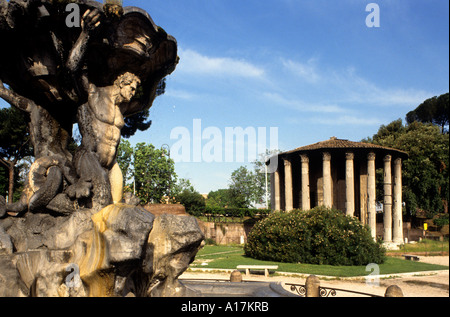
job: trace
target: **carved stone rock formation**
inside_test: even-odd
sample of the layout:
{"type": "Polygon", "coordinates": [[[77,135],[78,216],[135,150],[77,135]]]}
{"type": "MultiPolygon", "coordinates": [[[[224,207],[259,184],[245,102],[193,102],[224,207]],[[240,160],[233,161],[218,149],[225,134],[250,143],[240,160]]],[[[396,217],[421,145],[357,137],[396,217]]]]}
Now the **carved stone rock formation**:
{"type": "Polygon", "coordinates": [[[124,204],[109,205],[98,213],[92,214],[92,210],[80,210],[68,217],[55,218],[47,214],[38,214],[28,213],[19,222],[10,217],[4,223],[7,232],[14,241],[15,253],[0,252],[0,296],[126,296],[132,294],[136,296],[182,296],[193,295],[177,279],[187,268],[194,258],[203,241],[203,235],[199,229],[196,219],[188,216],[163,215],[155,217],[143,208],[124,204]]]}
{"type": "Polygon", "coordinates": [[[125,117],[151,107],[159,82],[174,70],[178,62],[176,41],[161,28],[156,26],[150,16],[139,8],[106,6],[91,0],[66,1],[44,0],[0,0],[0,97],[29,115],[29,130],[35,157],[20,202],[8,203],[0,195],[0,296],[176,296],[193,295],[177,279],[193,260],[204,238],[194,217],[162,215],[156,217],[139,205],[135,197],[127,196],[123,204],[122,175],[115,158],[125,117]],[[74,154],[69,153],[68,144],[74,123],[77,123],[82,136],[81,144],[74,154]],[[68,27],[66,6],[70,3],[80,10],[80,27],[68,27]]]}

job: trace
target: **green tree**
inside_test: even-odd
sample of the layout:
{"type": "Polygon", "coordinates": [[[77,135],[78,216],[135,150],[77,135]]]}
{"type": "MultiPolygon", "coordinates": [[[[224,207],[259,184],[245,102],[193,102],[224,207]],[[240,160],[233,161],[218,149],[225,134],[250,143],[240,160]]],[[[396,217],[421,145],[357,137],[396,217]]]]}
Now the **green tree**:
{"type": "Polygon", "coordinates": [[[8,193],[9,175],[9,170],[2,164],[0,164],[0,195],[2,196],[6,196],[7,191],[8,193]]]}
{"type": "Polygon", "coordinates": [[[136,188],[136,196],[141,199],[142,204],[153,203],[158,203],[162,201],[164,197],[171,197],[171,188],[176,182],[177,177],[175,172],[174,161],[168,157],[168,152],[164,149],[157,149],[151,144],[139,143],[135,145],[134,158],[134,176],[136,188]]]}
{"type": "Polygon", "coordinates": [[[0,109],[0,163],[8,170],[8,199],[10,202],[14,201],[14,190],[15,186],[17,165],[20,160],[27,156],[32,155],[32,148],[29,141],[28,123],[23,112],[13,106],[9,108],[0,109]]]}
{"type": "Polygon", "coordinates": [[[230,189],[217,189],[219,190],[209,192],[206,202],[206,206],[208,207],[215,208],[225,208],[233,206],[233,202],[230,189]]]}
{"type": "Polygon", "coordinates": [[[134,150],[129,141],[122,139],[118,147],[116,160],[123,174],[124,182],[124,186],[130,188],[132,187],[130,182],[131,182],[133,175],[133,154],[134,150]]]}
{"type": "Polygon", "coordinates": [[[433,123],[441,128],[442,133],[445,133],[445,127],[449,125],[449,93],[440,95],[438,98],[437,96],[427,99],[414,110],[407,113],[406,118],[407,123],[410,124],[416,121],[424,123],[433,123]]]}
{"type": "MultiPolygon", "coordinates": [[[[0,195],[6,197],[9,190],[9,171],[4,165],[0,164],[0,195]]],[[[13,201],[17,201],[20,199],[24,186],[24,182],[22,178],[15,176],[14,179],[14,188],[13,201]]],[[[14,175],[19,175],[26,170],[25,164],[19,164],[15,168],[14,175]]],[[[8,196],[8,201],[10,199],[8,196]]]]}
{"type": "Polygon", "coordinates": [[[426,124],[415,121],[404,127],[400,118],[386,126],[381,126],[377,134],[366,140],[372,143],[405,151],[409,154],[409,158],[403,164],[403,198],[409,211],[410,210],[413,215],[418,209],[426,211],[429,216],[439,213],[444,211],[444,206],[448,205],[449,187],[448,169],[449,161],[449,141],[448,134],[442,134],[439,127],[430,123],[426,124]]]}
{"type": "Polygon", "coordinates": [[[191,183],[189,179],[183,178],[181,178],[177,180],[177,182],[172,187],[173,196],[175,196],[175,197],[182,192],[186,190],[194,192],[195,191],[194,187],[191,183]]]}
{"type": "Polygon", "coordinates": [[[176,202],[178,202],[183,205],[188,213],[194,214],[198,211],[202,211],[205,206],[205,198],[197,191],[194,188],[188,179],[180,179],[173,188],[174,196],[176,202]]]}
{"type": "Polygon", "coordinates": [[[124,122],[125,124],[121,131],[121,136],[125,138],[129,138],[134,135],[137,131],[137,130],[141,131],[145,131],[151,127],[152,121],[148,120],[149,114],[149,110],[145,110],[140,112],[139,112],[131,116],[127,117],[124,118],[124,122]]]}
{"type": "Polygon", "coordinates": [[[270,204],[270,173],[274,171],[268,170],[268,166],[266,165],[266,161],[271,157],[281,152],[280,150],[271,150],[273,151],[266,150],[266,154],[260,154],[260,159],[253,162],[254,170],[254,199],[256,203],[261,204],[266,203],[266,197],[267,199],[267,203],[270,204]],[[266,195],[266,190],[267,192],[267,198],[266,195]]]}
{"type": "Polygon", "coordinates": [[[257,199],[258,194],[257,191],[257,187],[255,184],[255,173],[249,170],[244,166],[242,166],[233,172],[231,176],[231,181],[229,186],[231,199],[232,203],[232,207],[241,208],[249,208],[257,199]]]}

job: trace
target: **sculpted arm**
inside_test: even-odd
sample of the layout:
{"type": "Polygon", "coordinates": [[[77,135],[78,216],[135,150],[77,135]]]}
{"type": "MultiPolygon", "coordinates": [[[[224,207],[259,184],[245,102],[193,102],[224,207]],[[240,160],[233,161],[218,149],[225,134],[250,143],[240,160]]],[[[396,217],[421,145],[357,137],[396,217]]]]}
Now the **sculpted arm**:
{"type": "Polygon", "coordinates": [[[81,25],[82,31],[70,53],[69,57],[67,61],[66,66],[70,71],[75,72],[80,68],[82,59],[83,59],[87,48],[91,32],[100,25],[100,14],[98,10],[94,9],[95,10],[87,10],[84,14],[82,18],[81,25]]]}
{"type": "Polygon", "coordinates": [[[30,113],[35,106],[36,108],[36,104],[31,100],[20,95],[16,93],[11,89],[5,88],[1,79],[0,80],[0,97],[13,106],[23,111],[30,113]]]}

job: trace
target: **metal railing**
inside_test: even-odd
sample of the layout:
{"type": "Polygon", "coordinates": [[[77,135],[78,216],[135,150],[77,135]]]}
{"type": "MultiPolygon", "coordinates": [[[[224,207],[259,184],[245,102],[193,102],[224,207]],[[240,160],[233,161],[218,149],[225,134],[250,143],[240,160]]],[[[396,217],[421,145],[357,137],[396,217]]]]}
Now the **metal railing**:
{"type": "Polygon", "coordinates": [[[320,285],[320,280],[315,275],[310,275],[306,280],[305,285],[290,283],[285,283],[286,286],[290,287],[290,291],[300,296],[311,297],[323,297],[336,296],[340,292],[348,293],[352,294],[365,296],[370,297],[403,297],[403,293],[401,289],[396,285],[392,285],[387,288],[384,296],[351,290],[345,289],[322,287],[320,285]]]}
{"type": "MultiPolygon", "coordinates": [[[[349,290],[345,289],[333,288],[319,287],[319,297],[328,297],[332,296],[332,297],[336,296],[338,292],[343,292],[355,294],[370,297],[383,297],[383,296],[372,294],[356,291],[349,290]]],[[[306,285],[297,284],[289,283],[285,283],[285,285],[289,287],[291,291],[292,292],[298,295],[302,296],[306,296],[306,285]]]]}

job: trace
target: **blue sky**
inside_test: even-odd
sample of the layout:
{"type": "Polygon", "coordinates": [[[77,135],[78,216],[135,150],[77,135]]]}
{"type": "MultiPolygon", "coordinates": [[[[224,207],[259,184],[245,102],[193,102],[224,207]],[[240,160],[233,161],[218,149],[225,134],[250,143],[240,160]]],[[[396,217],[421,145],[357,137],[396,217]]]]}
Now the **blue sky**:
{"type": "MultiPolygon", "coordinates": [[[[426,99],[449,91],[449,2],[444,0],[380,0],[376,1],[346,0],[155,0],[149,1],[125,0],[124,5],[138,6],[146,10],[156,23],[178,40],[180,62],[174,73],[167,78],[166,94],[156,99],[150,111],[153,124],[148,131],[138,133],[130,139],[131,143],[146,142],[159,147],[164,144],[172,146],[179,140],[170,138],[171,132],[179,126],[191,131],[191,144],[193,144],[193,119],[201,119],[201,129],[213,127],[225,134],[226,127],[265,128],[269,139],[269,127],[278,127],[278,148],[283,151],[328,139],[332,136],[357,141],[376,133],[380,125],[402,118],[426,99]],[[366,26],[366,4],[376,2],[380,9],[380,27],[370,28],[366,26]]],[[[202,193],[227,187],[231,172],[247,162],[176,162],[176,171],[179,177],[190,179],[195,188],[202,193]]],[[[202,140],[203,147],[209,140],[202,140]]]]}
{"type": "MultiPolygon", "coordinates": [[[[269,127],[278,127],[278,148],[284,151],[328,139],[332,136],[357,141],[376,133],[380,125],[402,118],[427,98],[449,92],[449,2],[440,0],[395,0],[390,1],[330,0],[174,0],[129,1],[123,4],[139,6],[147,10],[156,23],[178,40],[180,63],[174,73],[168,77],[166,94],[156,99],[151,110],[152,126],[146,133],[138,133],[131,142],[150,142],[157,146],[164,144],[172,145],[178,141],[169,139],[173,127],[186,127],[193,134],[193,119],[201,119],[202,129],[215,126],[224,133],[226,127],[265,127],[269,138],[269,127]],[[380,9],[380,28],[366,27],[366,4],[376,2],[380,9]]],[[[175,164],[178,175],[189,179],[200,192],[205,193],[220,188],[226,188],[232,171],[247,163],[205,162],[180,162],[175,164]]]]}

